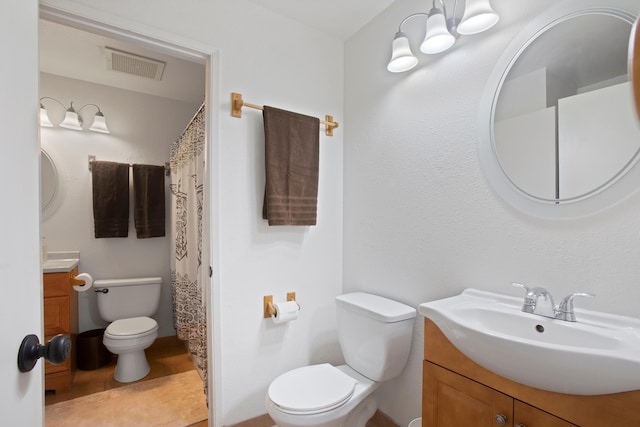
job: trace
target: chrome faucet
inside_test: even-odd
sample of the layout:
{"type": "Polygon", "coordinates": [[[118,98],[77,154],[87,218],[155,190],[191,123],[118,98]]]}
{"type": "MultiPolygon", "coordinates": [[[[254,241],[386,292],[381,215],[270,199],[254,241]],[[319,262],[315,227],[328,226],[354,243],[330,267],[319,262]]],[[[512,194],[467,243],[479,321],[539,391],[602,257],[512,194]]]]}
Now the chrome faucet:
{"type": "Polygon", "coordinates": [[[545,288],[539,287],[530,288],[525,285],[518,283],[512,283],[512,286],[523,288],[526,292],[522,309],[523,312],[534,314],[565,321],[576,322],[574,310],[573,299],[578,296],[583,297],[594,297],[594,294],[581,292],[571,294],[564,298],[558,306],[555,306],[552,296],[545,288]]]}
{"type": "Polygon", "coordinates": [[[569,295],[564,298],[559,305],[556,310],[556,318],[562,320],[573,322],[577,321],[576,320],[573,301],[575,297],[588,297],[590,298],[595,297],[595,294],[581,292],[577,292],[569,295]]]}

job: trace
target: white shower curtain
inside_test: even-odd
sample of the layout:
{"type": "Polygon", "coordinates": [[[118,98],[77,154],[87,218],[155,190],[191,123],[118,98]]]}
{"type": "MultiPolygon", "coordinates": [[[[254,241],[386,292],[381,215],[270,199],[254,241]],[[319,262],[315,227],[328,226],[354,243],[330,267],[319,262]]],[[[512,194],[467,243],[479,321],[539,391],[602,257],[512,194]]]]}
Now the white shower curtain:
{"type": "Polygon", "coordinates": [[[195,365],[204,383],[205,395],[208,389],[207,378],[207,356],[205,294],[204,288],[206,271],[202,264],[203,187],[205,164],[205,109],[203,104],[181,136],[171,147],[170,162],[171,177],[172,243],[174,254],[171,264],[172,293],[174,322],[178,338],[185,342],[195,365]]]}

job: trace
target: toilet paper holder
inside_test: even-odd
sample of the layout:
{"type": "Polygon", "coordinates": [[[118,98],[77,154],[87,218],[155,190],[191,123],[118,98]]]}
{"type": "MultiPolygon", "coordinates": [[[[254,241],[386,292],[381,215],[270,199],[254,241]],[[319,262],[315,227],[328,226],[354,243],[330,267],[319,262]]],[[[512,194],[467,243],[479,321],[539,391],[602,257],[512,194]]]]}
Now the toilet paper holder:
{"type": "Polygon", "coordinates": [[[70,278],[70,284],[73,286],[83,286],[86,284],[85,280],[81,279],[78,279],[77,276],[70,278]]]}
{"type": "MultiPolygon", "coordinates": [[[[263,318],[270,318],[277,313],[273,305],[273,295],[268,295],[263,297],[263,318]]],[[[286,301],[296,301],[296,296],[295,292],[288,292],[286,301]]],[[[298,310],[300,310],[300,306],[297,302],[298,310]]]]}

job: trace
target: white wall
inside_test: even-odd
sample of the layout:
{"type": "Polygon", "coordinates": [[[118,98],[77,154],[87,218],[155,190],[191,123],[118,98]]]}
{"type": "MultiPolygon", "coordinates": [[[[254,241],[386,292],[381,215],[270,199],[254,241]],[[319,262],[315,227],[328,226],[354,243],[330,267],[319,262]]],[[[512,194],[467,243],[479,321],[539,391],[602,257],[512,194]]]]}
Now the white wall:
{"type": "Polygon", "coordinates": [[[47,0],[46,4],[57,5],[90,17],[110,20],[114,16],[129,20],[131,30],[159,29],[178,36],[200,41],[220,49],[220,104],[212,107],[219,110],[219,157],[217,161],[220,190],[217,198],[220,241],[216,242],[220,256],[219,283],[212,284],[219,289],[220,299],[213,304],[220,310],[221,343],[217,349],[222,364],[216,367],[217,397],[221,402],[216,412],[223,424],[231,424],[265,413],[264,398],[269,384],[276,376],[289,369],[314,362],[341,361],[335,326],[334,297],[342,291],[342,126],[332,138],[321,135],[318,226],[314,227],[268,227],[260,217],[264,182],[262,118],[259,111],[245,109],[241,119],[230,117],[230,92],[241,92],[247,102],[271,105],[323,118],[327,113],[343,124],[343,42],[243,0],[147,2],[80,0],[75,1],[47,0]],[[273,294],[276,300],[283,300],[287,291],[295,291],[302,309],[299,320],[289,324],[275,326],[262,318],[262,295],[273,294]]]}
{"type": "MultiPolygon", "coordinates": [[[[48,74],[40,73],[40,96],[52,97],[67,105],[73,100],[76,110],[89,102],[97,104],[104,113],[111,133],[103,134],[87,131],[79,132],[58,127],[41,129],[41,144],[54,161],[60,177],[60,187],[51,209],[43,214],[42,235],[46,237],[49,251],[79,250],[80,254],[79,271],[89,273],[96,279],[160,276],[163,280],[160,308],[154,316],[159,325],[159,336],[175,335],[172,316],[170,276],[170,178],[165,178],[166,214],[166,237],[137,239],[133,219],[133,193],[130,194],[129,234],[127,238],[94,238],[91,173],[88,168],[88,155],[95,155],[97,160],[162,165],[169,160],[170,145],[178,138],[199,106],[192,104],[48,74]]],[[[97,311],[96,293],[90,291],[79,294],[79,310],[80,332],[105,326],[97,311]]],[[[57,125],[65,114],[63,108],[46,99],[43,103],[47,108],[52,121],[57,125]]],[[[92,106],[82,111],[84,117],[90,119],[96,111],[92,106]]]]}
{"type": "MultiPolygon", "coordinates": [[[[426,10],[423,0],[399,0],[346,43],[345,60],[344,291],[363,290],[386,295],[415,306],[419,303],[459,293],[463,288],[470,287],[521,295],[509,285],[513,281],[547,287],[558,298],[577,290],[597,293],[597,299],[578,301],[583,307],[639,317],[640,201],[640,193],[596,216],[570,221],[540,220],[514,210],[494,193],[481,171],[476,150],[480,103],[485,85],[498,57],[526,21],[557,3],[551,0],[492,1],[502,19],[496,28],[481,35],[462,37],[450,52],[428,58],[418,53],[421,62],[413,72],[397,75],[386,72],[393,36],[400,21],[409,14],[426,10]]],[[[410,361],[402,376],[379,389],[380,408],[402,426],[420,414],[422,339],[422,319],[418,319],[410,361]]],[[[419,44],[421,25],[406,27],[410,38],[419,44]]],[[[629,0],[630,9],[637,11],[638,5],[629,0]]]]}

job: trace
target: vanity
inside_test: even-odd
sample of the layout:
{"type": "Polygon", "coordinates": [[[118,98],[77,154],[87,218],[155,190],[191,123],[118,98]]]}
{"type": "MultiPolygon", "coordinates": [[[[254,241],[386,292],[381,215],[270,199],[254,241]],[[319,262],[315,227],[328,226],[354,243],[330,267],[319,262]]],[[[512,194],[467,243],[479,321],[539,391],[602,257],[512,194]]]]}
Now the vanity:
{"type": "Polygon", "coordinates": [[[78,320],[78,294],[72,287],[72,280],[78,273],[78,258],[57,258],[53,257],[43,264],[43,275],[44,339],[47,343],[52,337],[58,334],[66,334],[70,336],[72,343],[72,349],[70,357],[64,362],[56,366],[45,360],[45,390],[52,390],[61,393],[69,391],[76,366],[75,348],[79,325],[78,320]]]}
{"type": "Polygon", "coordinates": [[[630,427],[640,425],[640,387],[636,387],[638,375],[632,365],[625,365],[625,359],[635,359],[634,364],[640,363],[640,357],[632,347],[625,348],[623,341],[639,341],[637,333],[640,320],[631,318],[633,325],[615,325],[622,317],[594,312],[593,318],[585,311],[576,311],[577,322],[568,322],[522,312],[516,298],[475,290],[467,290],[458,296],[421,305],[419,311],[424,317],[424,341],[422,418],[424,427],[485,426],[536,427],[598,427],[611,426],[630,427]],[[586,333],[592,330],[595,335],[587,339],[586,333]],[[601,330],[603,338],[602,346],[598,335],[601,330]],[[627,389],[622,392],[608,392],[617,389],[627,389]],[[510,379],[495,372],[504,372],[510,379]],[[584,325],[579,325],[581,315],[584,325]],[[563,392],[548,390],[568,390],[563,392]]]}

